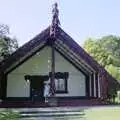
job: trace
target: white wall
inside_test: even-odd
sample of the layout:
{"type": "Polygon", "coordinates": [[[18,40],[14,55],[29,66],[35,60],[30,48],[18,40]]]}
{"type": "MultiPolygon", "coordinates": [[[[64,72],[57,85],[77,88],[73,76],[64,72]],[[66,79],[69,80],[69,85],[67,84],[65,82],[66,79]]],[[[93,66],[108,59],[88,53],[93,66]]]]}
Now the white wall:
{"type": "Polygon", "coordinates": [[[46,48],[40,52],[38,56],[38,54],[35,55],[31,58],[25,62],[9,74],[8,73],[7,88],[7,97],[29,97],[30,95],[30,85],[28,84],[26,84],[26,82],[24,78],[25,75],[35,75],[48,74],[48,58],[50,55],[49,48],[46,48]]]}
{"type": "MultiPolygon", "coordinates": [[[[51,50],[48,46],[41,51],[25,62],[13,71],[12,72],[8,74],[7,89],[7,97],[29,97],[30,95],[30,85],[24,80],[24,76],[29,74],[30,75],[46,75],[49,73],[50,69],[50,68],[48,70],[48,66],[50,67],[50,63],[48,63],[48,60],[50,60],[51,52],[50,54],[51,50]]],[[[56,51],[56,56],[55,61],[56,59],[55,65],[56,63],[56,69],[55,67],[56,72],[69,72],[68,87],[68,94],[58,94],[55,96],[85,96],[85,76],[74,67],[67,61],[58,53],[56,51]]]]}
{"type": "Polygon", "coordinates": [[[7,88],[7,97],[29,97],[30,95],[30,87],[29,83],[25,83],[27,82],[24,80],[24,76],[22,75],[14,75],[10,74],[12,75],[8,75],[7,88]]]}
{"type": "Polygon", "coordinates": [[[55,56],[56,56],[55,61],[56,61],[55,64],[56,68],[55,66],[55,71],[58,72],[69,72],[68,87],[68,94],[58,94],[55,96],[85,96],[85,76],[72,65],[58,53],[56,51],[55,56]]]}

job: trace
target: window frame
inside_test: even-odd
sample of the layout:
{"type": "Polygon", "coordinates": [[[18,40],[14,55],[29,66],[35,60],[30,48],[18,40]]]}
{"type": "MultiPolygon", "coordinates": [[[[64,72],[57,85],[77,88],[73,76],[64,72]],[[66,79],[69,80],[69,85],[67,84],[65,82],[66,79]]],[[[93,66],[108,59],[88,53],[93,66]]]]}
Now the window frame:
{"type": "MultiPolygon", "coordinates": [[[[58,79],[63,79],[64,81],[64,88],[66,89],[62,90],[56,90],[56,85],[55,88],[55,93],[58,94],[64,94],[68,93],[68,81],[69,73],[67,72],[59,72],[55,73],[55,79],[60,80],[58,79]]],[[[51,74],[51,73],[50,72],[50,74],[51,74]]]]}

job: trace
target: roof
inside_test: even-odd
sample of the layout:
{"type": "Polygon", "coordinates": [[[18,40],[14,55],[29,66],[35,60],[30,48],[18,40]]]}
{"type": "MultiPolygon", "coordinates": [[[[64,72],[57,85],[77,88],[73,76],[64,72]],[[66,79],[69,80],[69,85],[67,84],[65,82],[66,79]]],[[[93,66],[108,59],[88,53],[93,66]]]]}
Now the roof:
{"type": "MultiPolygon", "coordinates": [[[[79,65],[86,69],[87,68],[89,69],[87,70],[85,70],[90,72],[94,70],[94,71],[98,73],[102,76],[103,76],[107,79],[109,79],[109,83],[114,86],[120,87],[120,85],[117,80],[114,79],[105,69],[92,58],[89,54],[74,41],[64,30],[59,27],[58,28],[56,36],[57,40],[56,39],[55,44],[56,50],[58,50],[61,54],[65,54],[67,58],[74,62],[76,65],[77,66],[79,65]],[[83,64],[84,62],[84,66],[83,64]],[[87,64],[87,67],[86,66],[87,64]]],[[[39,48],[39,47],[42,43],[43,45],[47,43],[50,37],[50,27],[49,27],[43,31],[31,40],[22,46],[18,49],[6,59],[1,62],[0,63],[0,74],[3,74],[6,70],[7,69],[11,67],[11,65],[15,64],[16,62],[21,60],[21,58],[25,58],[26,55],[30,54],[33,49],[39,48]]]]}

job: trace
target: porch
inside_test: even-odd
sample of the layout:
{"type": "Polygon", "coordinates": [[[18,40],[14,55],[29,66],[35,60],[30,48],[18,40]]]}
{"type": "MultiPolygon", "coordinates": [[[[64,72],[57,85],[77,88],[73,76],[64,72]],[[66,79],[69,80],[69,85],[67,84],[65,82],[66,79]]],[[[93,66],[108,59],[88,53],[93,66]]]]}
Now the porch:
{"type": "MultiPolygon", "coordinates": [[[[101,100],[96,98],[83,98],[85,99],[81,98],[72,98],[68,97],[70,98],[57,98],[56,101],[57,99],[57,104],[53,106],[56,107],[65,107],[63,106],[68,107],[73,107],[77,106],[75,107],[82,106],[90,106],[103,105],[106,103],[101,100]]],[[[0,108],[31,108],[35,107],[33,108],[46,107],[53,107],[48,103],[50,102],[46,103],[42,100],[40,101],[22,100],[24,101],[20,100],[3,100],[5,101],[1,101],[0,104],[0,108]]]]}

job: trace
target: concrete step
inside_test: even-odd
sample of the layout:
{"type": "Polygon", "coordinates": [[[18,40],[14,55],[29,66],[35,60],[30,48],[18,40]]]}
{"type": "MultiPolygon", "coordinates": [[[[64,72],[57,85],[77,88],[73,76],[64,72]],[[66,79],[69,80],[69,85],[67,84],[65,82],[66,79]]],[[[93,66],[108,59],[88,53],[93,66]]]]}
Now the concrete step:
{"type": "Polygon", "coordinates": [[[71,116],[80,116],[85,114],[83,113],[78,112],[74,112],[70,111],[72,112],[60,112],[54,113],[56,112],[52,113],[52,112],[45,113],[41,112],[43,113],[38,112],[40,113],[36,113],[32,112],[34,113],[30,112],[32,113],[28,113],[26,112],[27,113],[22,113],[20,114],[22,118],[23,117],[56,117],[60,116],[58,117],[71,116]]]}
{"type": "Polygon", "coordinates": [[[35,120],[39,119],[40,120],[45,120],[43,119],[48,120],[48,119],[50,120],[54,120],[53,118],[55,118],[58,120],[61,118],[61,119],[62,120],[62,118],[67,117],[68,119],[68,117],[72,118],[76,118],[76,117],[80,118],[84,116],[84,110],[83,112],[82,108],[67,108],[63,107],[65,108],[33,108],[17,109],[13,109],[21,114],[20,115],[20,116],[22,120],[28,120],[26,119],[31,120],[35,120]]]}
{"type": "Polygon", "coordinates": [[[58,116],[60,117],[35,117],[23,118],[19,119],[22,120],[86,120],[82,117],[77,117],[79,116],[72,117],[74,116],[70,117],[72,116],[68,117],[70,116],[66,117],[62,117],[58,116]]]}

